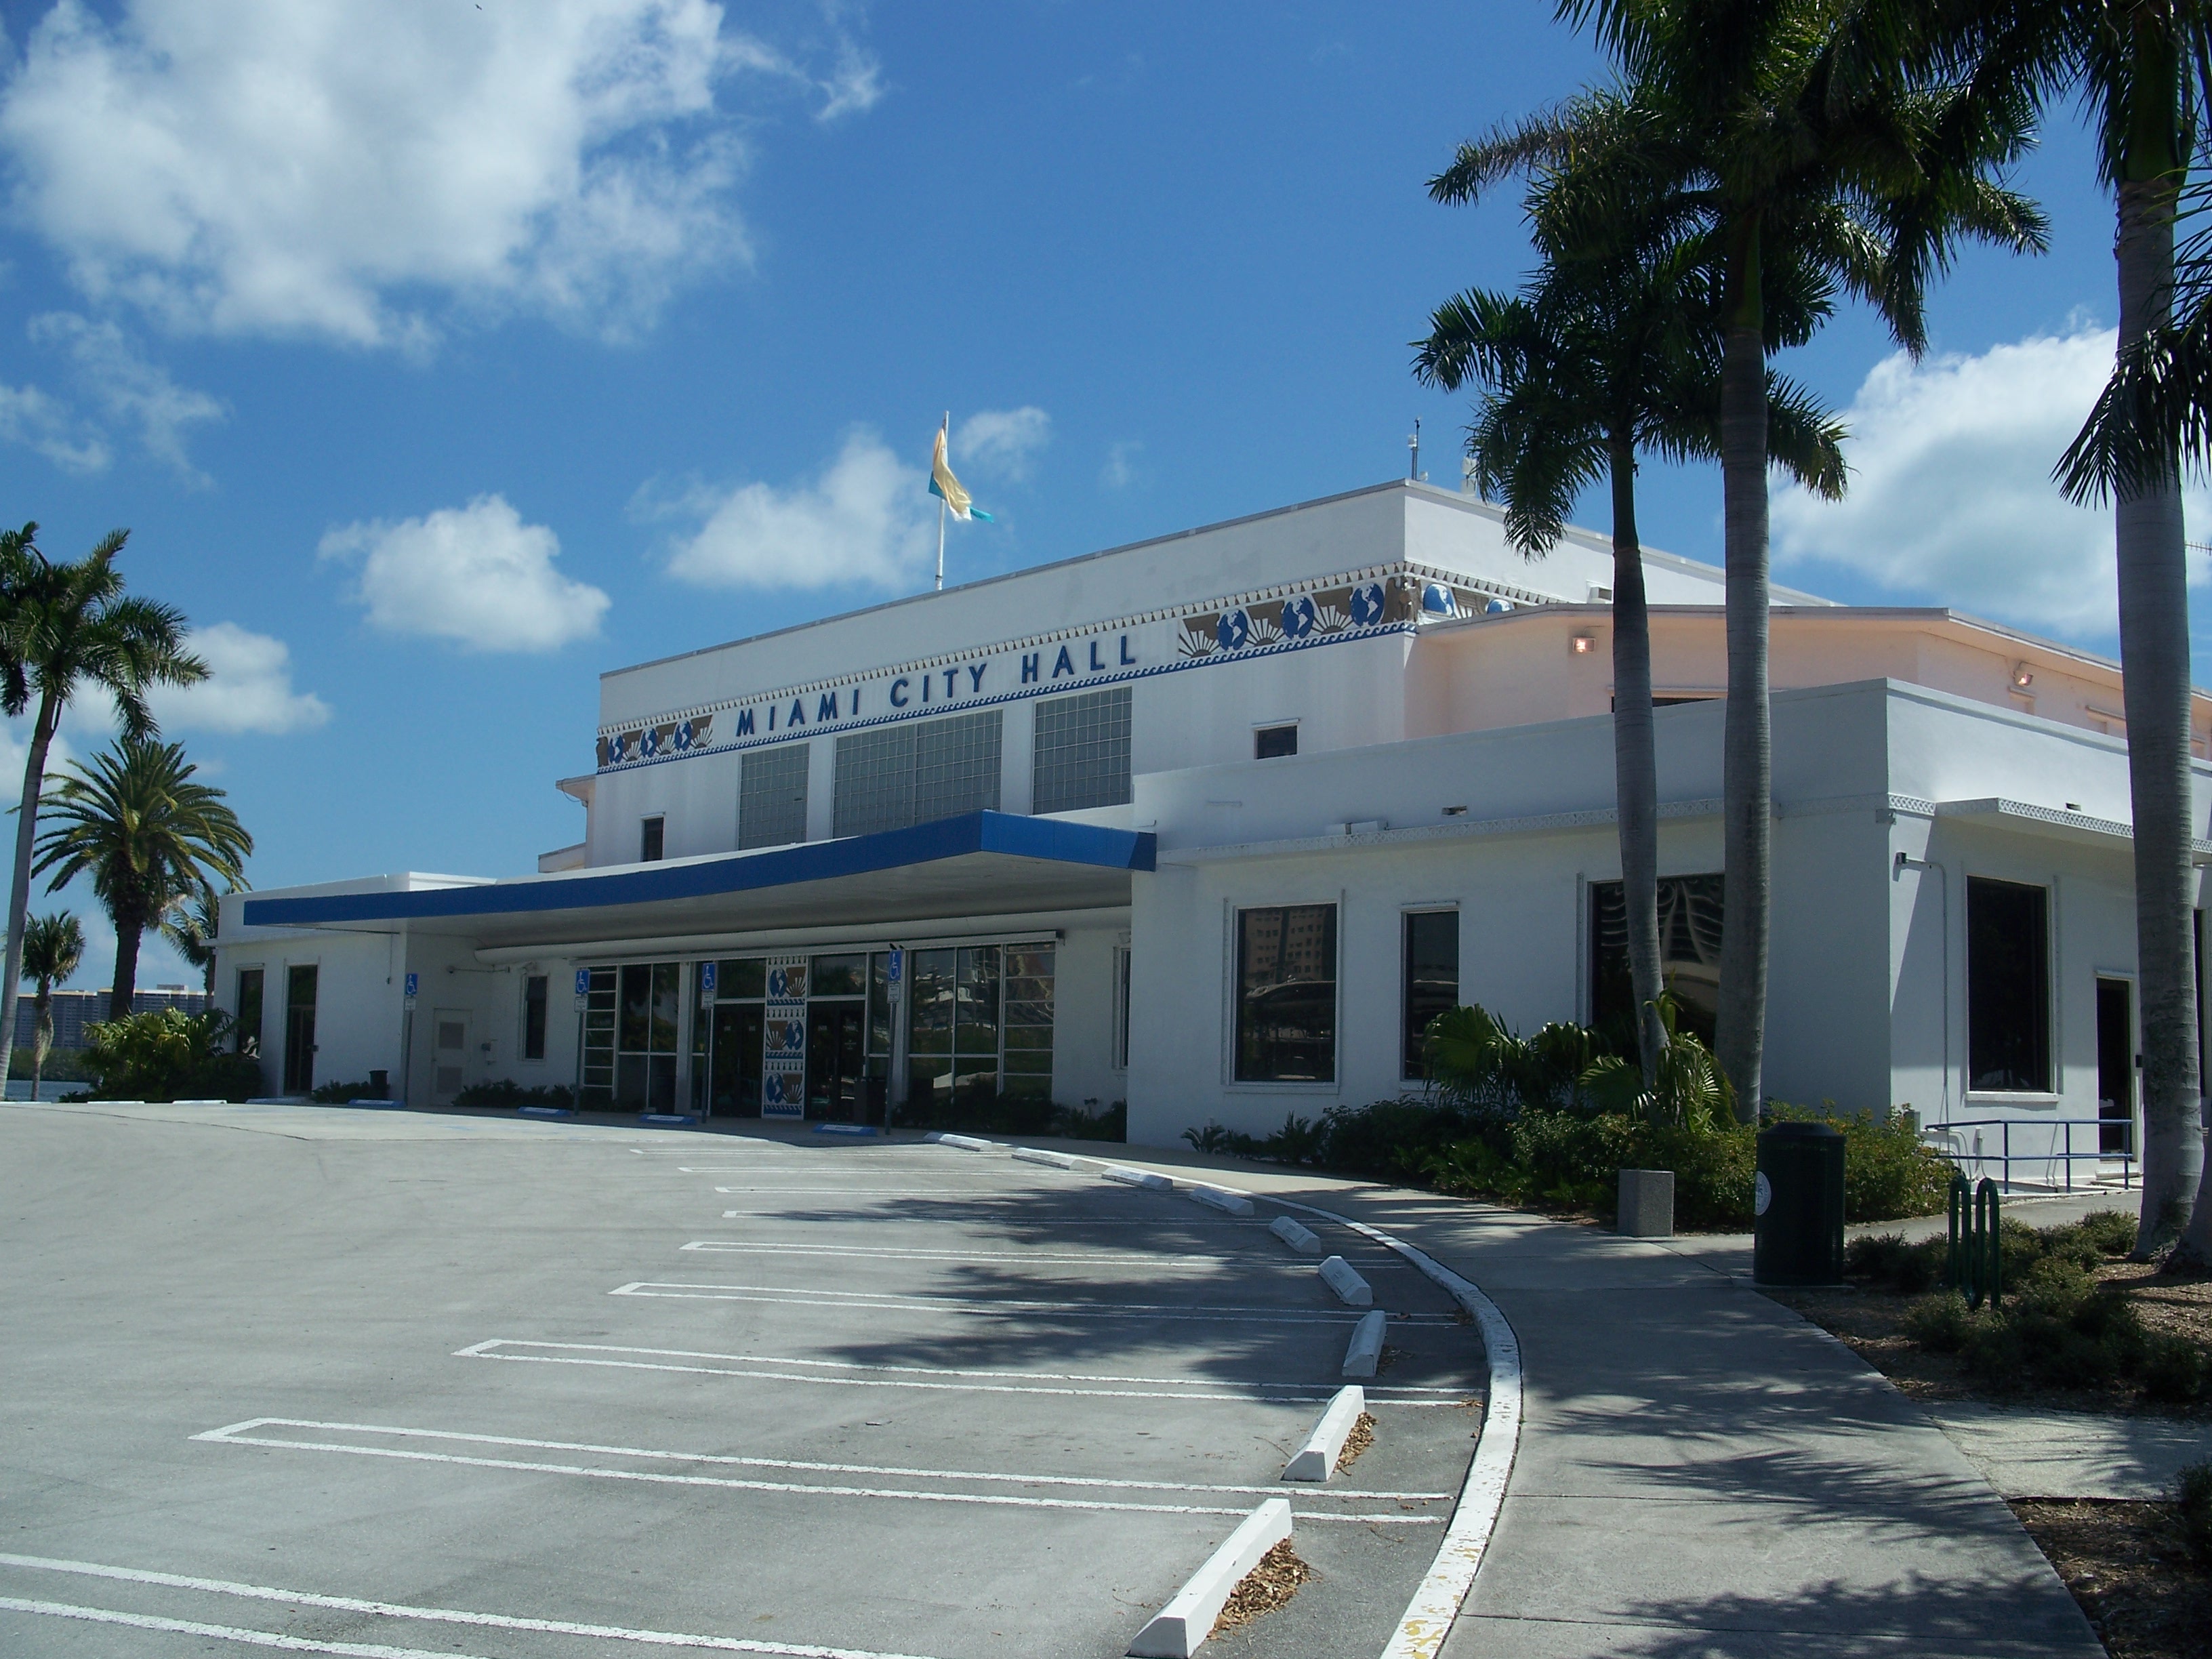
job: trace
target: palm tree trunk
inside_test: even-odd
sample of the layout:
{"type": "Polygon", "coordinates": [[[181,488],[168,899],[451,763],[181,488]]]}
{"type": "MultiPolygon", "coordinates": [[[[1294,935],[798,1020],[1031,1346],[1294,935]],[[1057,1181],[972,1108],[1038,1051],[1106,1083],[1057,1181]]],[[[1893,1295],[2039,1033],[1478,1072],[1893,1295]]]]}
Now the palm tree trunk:
{"type": "Polygon", "coordinates": [[[1716,1046],[1717,1058],[1733,1090],[1739,1118],[1754,1119],[1761,1105],[1771,884],[1771,758],[1768,647],[1769,570],[1765,370],[1758,225],[1755,220],[1738,229],[1729,320],[1723,343],[1720,421],[1724,501],[1725,599],[1728,667],[1723,764],[1723,919],[1716,1046]]]}
{"type": "Polygon", "coordinates": [[[51,1051],[53,1036],[49,985],[41,980],[35,998],[36,1016],[34,1025],[32,1101],[37,1101],[42,1078],[44,1060],[51,1051]]]}
{"type": "Polygon", "coordinates": [[[143,920],[134,915],[119,915],[115,917],[117,940],[114,975],[111,990],[108,1018],[114,1021],[129,1017],[135,1000],[136,974],[144,924],[143,920]]]}
{"type": "Polygon", "coordinates": [[[36,832],[36,817],[48,753],[58,720],[58,706],[52,692],[42,696],[31,739],[18,817],[15,852],[7,923],[3,983],[0,981],[0,1079],[7,1076],[11,1061],[36,832]]]}
{"type": "MultiPolygon", "coordinates": [[[[2189,1232],[2197,1255],[2212,1254],[2212,1237],[2198,1237],[2212,1223],[2197,1204],[2203,1164],[2193,934],[2190,649],[2183,506],[2177,475],[2157,487],[2120,495],[2115,507],[2119,621],[2134,836],[2135,881],[2142,1048],[2143,1182],[2136,1259],[2149,1260],[2189,1232]]],[[[2170,311],[2176,183],[2170,175],[2120,184],[2118,244],[2121,354],[2166,319],[2170,311]]]]}
{"type": "Polygon", "coordinates": [[[1654,1081],[1658,1054],[1665,1044],[1665,1030],[1654,1006],[1663,988],[1656,904],[1657,811],[1649,619],[1634,497],[1635,459],[1632,438],[1621,433],[1609,443],[1613,509],[1613,576],[1612,598],[1614,738],[1618,830],[1623,879],[1628,964],[1636,1010],[1640,1064],[1647,1086],[1654,1081]]]}

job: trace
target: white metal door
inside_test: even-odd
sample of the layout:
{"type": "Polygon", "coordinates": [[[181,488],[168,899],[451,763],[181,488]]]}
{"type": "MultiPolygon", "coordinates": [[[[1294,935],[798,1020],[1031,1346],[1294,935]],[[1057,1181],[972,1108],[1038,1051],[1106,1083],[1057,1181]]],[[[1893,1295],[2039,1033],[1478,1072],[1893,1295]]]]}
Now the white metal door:
{"type": "Polygon", "coordinates": [[[469,1017],[466,1011],[443,1009],[436,1010],[433,1022],[433,1096],[435,1105],[450,1105],[465,1085],[465,1060],[468,1047],[469,1017]]]}

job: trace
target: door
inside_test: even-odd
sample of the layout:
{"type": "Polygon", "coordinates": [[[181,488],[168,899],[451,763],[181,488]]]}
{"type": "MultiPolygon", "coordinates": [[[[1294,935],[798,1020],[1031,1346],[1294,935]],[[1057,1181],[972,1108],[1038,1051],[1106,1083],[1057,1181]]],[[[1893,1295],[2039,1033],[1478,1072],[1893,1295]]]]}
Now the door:
{"type": "Polygon", "coordinates": [[[307,1095],[313,1090],[318,969],[315,965],[292,966],[288,972],[285,1036],[283,1093],[289,1095],[307,1095]]]}
{"type": "Polygon", "coordinates": [[[433,1095],[434,1105],[450,1105],[465,1085],[465,1062],[468,1043],[469,1016],[465,1010],[437,1009],[433,1020],[433,1095]]]}
{"type": "Polygon", "coordinates": [[[719,1004],[713,1010],[709,1111],[713,1115],[760,1116],[764,1029],[763,1006],[758,1003],[719,1004]]]}
{"type": "Polygon", "coordinates": [[[856,1000],[815,1001],[809,1006],[806,1063],[807,1116],[817,1121],[857,1123],[863,1121],[865,1030],[865,1003],[856,1000]]]}
{"type": "Polygon", "coordinates": [[[2134,1045],[2130,981],[2124,979],[2100,977],[2096,981],[2097,1057],[2100,1152],[2110,1156],[2131,1152],[2134,1091],[2134,1045]]]}

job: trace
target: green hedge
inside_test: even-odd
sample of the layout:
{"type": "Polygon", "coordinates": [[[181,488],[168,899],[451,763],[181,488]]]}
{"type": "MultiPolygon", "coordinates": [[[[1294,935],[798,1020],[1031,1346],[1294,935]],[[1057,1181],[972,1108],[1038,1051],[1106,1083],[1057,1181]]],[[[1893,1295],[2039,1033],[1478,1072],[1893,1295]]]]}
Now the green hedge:
{"type": "Polygon", "coordinates": [[[170,1009],[131,1014],[121,1019],[92,1024],[85,1027],[84,1066],[94,1083],[94,1097],[164,1102],[179,1098],[219,1098],[241,1103],[260,1091],[262,1084],[258,1061],[224,1051],[221,1046],[231,1026],[228,1017],[217,1010],[197,1014],[170,1009]]]}

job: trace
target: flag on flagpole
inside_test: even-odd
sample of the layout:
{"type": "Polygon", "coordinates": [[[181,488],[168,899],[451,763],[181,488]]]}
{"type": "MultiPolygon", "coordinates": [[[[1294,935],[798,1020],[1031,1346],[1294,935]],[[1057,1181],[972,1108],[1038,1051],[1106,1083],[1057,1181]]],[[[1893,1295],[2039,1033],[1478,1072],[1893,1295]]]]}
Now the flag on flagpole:
{"type": "Polygon", "coordinates": [[[943,499],[954,518],[965,521],[973,519],[994,522],[993,515],[974,507],[970,495],[952,473],[949,465],[946,431],[942,425],[935,441],[928,492],[943,499]]]}

